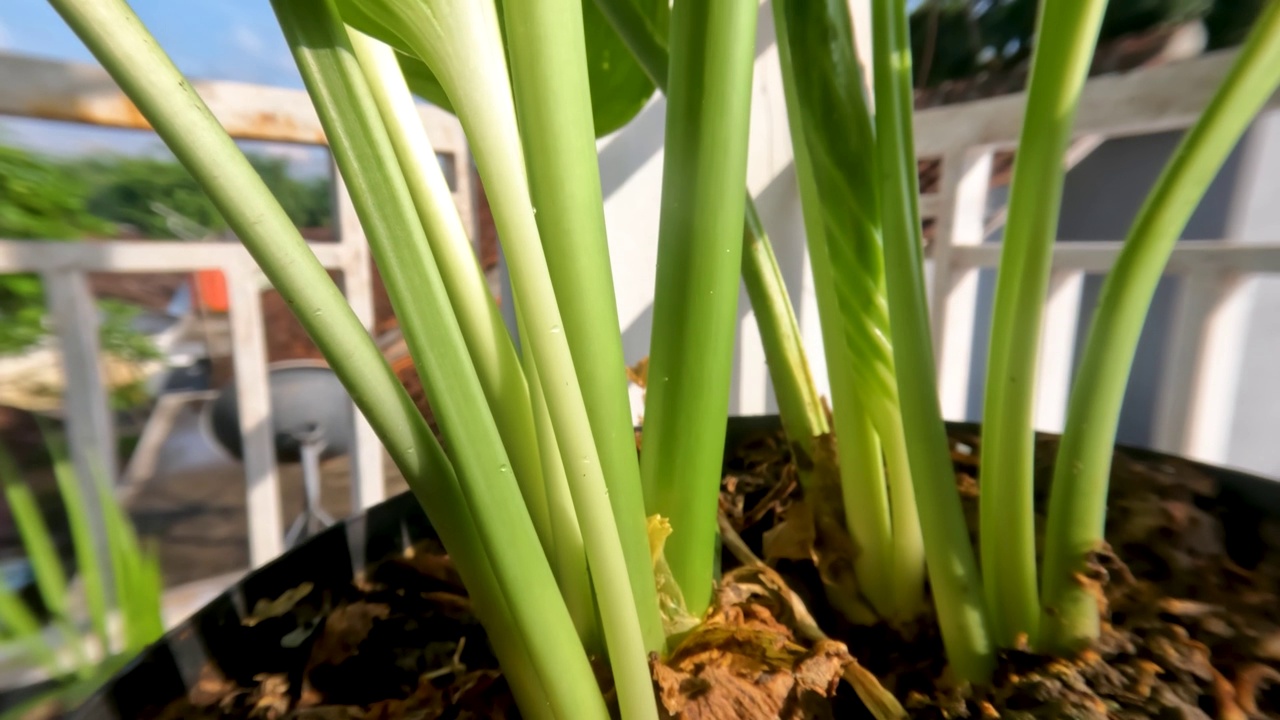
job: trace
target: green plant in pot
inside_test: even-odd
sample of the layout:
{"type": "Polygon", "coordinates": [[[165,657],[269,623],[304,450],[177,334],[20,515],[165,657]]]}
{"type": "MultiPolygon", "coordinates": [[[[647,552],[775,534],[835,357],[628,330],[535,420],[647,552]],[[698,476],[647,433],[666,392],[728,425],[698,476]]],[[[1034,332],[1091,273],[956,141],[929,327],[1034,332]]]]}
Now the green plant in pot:
{"type": "Polygon", "coordinates": [[[122,0],[50,0],[201,185],[316,341],[406,478],[454,560],[524,716],[583,718],[659,716],[649,660],[675,650],[713,603],[720,549],[717,514],[739,276],[756,311],[785,428],[805,495],[839,498],[814,510],[817,533],[851,543],[852,576],[827,584],[826,597],[852,620],[907,628],[936,617],[954,677],[980,688],[991,681],[1001,648],[1072,657],[1097,638],[1100,610],[1077,579],[1101,544],[1109,465],[1122,392],[1155,283],[1194,206],[1252,118],[1280,82],[1280,2],[1267,5],[1206,113],[1183,141],[1142,210],[1100,302],[1073,397],[1053,488],[1043,558],[1036,558],[1032,486],[1031,382],[1063,178],[1062,159],[1106,2],[1043,1],[996,296],[982,466],[980,547],[971,547],[939,411],[926,307],[911,118],[910,48],[904,2],[872,2],[872,91],[865,90],[845,1],[774,0],[773,11],[832,394],[830,419],[815,389],[781,276],[744,187],[757,4],[738,0],[503,0],[272,0],[351,195],[440,426],[438,441],[263,182],[122,0]],[[642,452],[636,457],[608,257],[595,138],[639,109],[653,86],[668,97],[658,259],[642,452]],[[513,343],[484,284],[414,105],[410,88],[455,111],[467,136],[509,265],[520,346],[513,343]],[[646,517],[670,526],[670,536],[651,550],[646,517]],[[608,659],[609,702],[593,671],[591,658],[608,659]]]}

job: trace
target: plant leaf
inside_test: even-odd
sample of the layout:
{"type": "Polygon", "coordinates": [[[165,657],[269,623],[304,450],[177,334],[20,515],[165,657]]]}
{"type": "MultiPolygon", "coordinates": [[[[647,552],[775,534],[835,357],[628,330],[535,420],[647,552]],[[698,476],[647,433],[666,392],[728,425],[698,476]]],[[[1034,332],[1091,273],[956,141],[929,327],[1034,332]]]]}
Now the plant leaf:
{"type": "Polygon", "coordinates": [[[92,626],[105,650],[110,647],[107,626],[107,605],[104,579],[94,539],[84,496],[62,439],[54,434],[42,422],[41,429],[52,460],[54,473],[67,517],[77,565],[83,581],[88,609],[92,626]]]}
{"type": "MultiPolygon", "coordinates": [[[[612,133],[627,124],[648,102],[655,90],[654,85],[592,0],[583,0],[583,18],[595,130],[597,138],[612,133]]],[[[394,31],[360,8],[360,4],[351,0],[339,2],[344,21],[362,31],[397,48],[401,68],[414,94],[452,113],[453,106],[430,68],[410,52],[394,31]]],[[[666,28],[669,11],[667,3],[660,0],[637,0],[641,10],[655,27],[666,28]]],[[[497,0],[498,17],[503,18],[502,1],[497,0]]]]}
{"type": "Polygon", "coordinates": [[[29,559],[42,600],[53,616],[65,618],[68,605],[67,581],[53,539],[33,493],[17,474],[16,466],[6,451],[0,449],[0,480],[18,532],[29,559]]]}

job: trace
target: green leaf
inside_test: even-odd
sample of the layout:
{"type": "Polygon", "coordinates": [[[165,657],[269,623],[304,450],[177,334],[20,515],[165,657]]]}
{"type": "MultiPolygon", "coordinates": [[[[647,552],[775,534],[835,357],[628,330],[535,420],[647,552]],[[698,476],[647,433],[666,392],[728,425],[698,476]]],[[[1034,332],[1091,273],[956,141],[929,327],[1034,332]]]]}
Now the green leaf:
{"type": "Polygon", "coordinates": [[[105,648],[109,647],[107,624],[107,606],[105,586],[98,555],[99,550],[95,545],[92,525],[90,521],[86,501],[62,440],[54,435],[42,424],[41,429],[53,463],[54,472],[67,517],[77,564],[82,578],[92,627],[105,648]]]}
{"type": "MultiPolygon", "coordinates": [[[[583,22],[586,40],[587,62],[596,137],[601,137],[620,129],[639,113],[654,93],[656,87],[592,0],[583,0],[583,22]]],[[[401,67],[413,93],[452,113],[453,106],[430,68],[410,52],[396,33],[361,9],[359,3],[348,0],[340,3],[344,20],[350,25],[391,45],[399,51],[401,67]]],[[[659,0],[637,0],[639,11],[656,27],[666,28],[669,12],[668,4],[659,0]]],[[[497,4],[499,19],[503,17],[501,0],[497,4]]]]}
{"type": "Polygon", "coordinates": [[[425,63],[413,56],[397,50],[397,59],[410,89],[414,94],[453,114],[453,105],[438,80],[425,63]]]}
{"type": "Polygon", "coordinates": [[[41,638],[41,624],[29,607],[14,591],[4,584],[0,582],[0,640],[17,644],[30,652],[43,666],[46,671],[52,674],[59,672],[60,668],[55,655],[41,638]]]}
{"type": "MultiPolygon", "coordinates": [[[[597,137],[606,135],[626,125],[647,104],[655,89],[654,85],[592,0],[583,0],[583,18],[595,130],[597,137]]],[[[659,27],[666,27],[669,10],[666,2],[650,0],[638,3],[649,7],[640,9],[659,27]]]]}
{"type": "Polygon", "coordinates": [[[0,480],[19,535],[30,562],[42,600],[52,615],[62,618],[66,616],[68,605],[67,581],[53,539],[33,493],[18,475],[16,467],[6,451],[0,450],[0,480]]]}

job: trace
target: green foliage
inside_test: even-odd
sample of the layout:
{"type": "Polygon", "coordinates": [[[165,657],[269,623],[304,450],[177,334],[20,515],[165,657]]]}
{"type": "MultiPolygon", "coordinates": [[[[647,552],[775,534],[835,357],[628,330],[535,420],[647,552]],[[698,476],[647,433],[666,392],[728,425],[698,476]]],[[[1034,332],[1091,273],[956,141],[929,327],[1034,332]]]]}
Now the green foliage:
{"type": "Polygon", "coordinates": [[[29,607],[8,587],[0,584],[0,642],[17,644],[54,678],[76,678],[71,690],[80,695],[88,689],[84,686],[106,678],[99,670],[137,653],[164,634],[161,613],[162,585],[158,557],[154,548],[143,548],[108,483],[100,476],[92,483],[102,515],[94,521],[90,515],[91,500],[72,468],[63,440],[47,431],[45,435],[71,537],[76,567],[81,577],[87,617],[76,617],[71,611],[72,592],[57,544],[37,499],[5,448],[0,444],[0,485],[32,567],[40,599],[54,632],[45,629],[36,610],[29,607]],[[105,651],[100,661],[91,660],[85,644],[87,633],[83,630],[84,622],[105,651]],[[101,562],[105,551],[114,580],[115,608],[109,604],[101,562]],[[121,615],[123,638],[117,644],[109,634],[109,614],[113,609],[121,615]],[[106,530],[106,548],[96,546],[93,526],[100,523],[106,530]],[[56,654],[62,645],[71,649],[69,663],[56,654]]]}
{"type": "MultiPolygon", "coordinates": [[[[98,217],[117,223],[130,225],[147,238],[173,238],[175,233],[167,217],[167,212],[175,213],[211,233],[221,233],[226,227],[224,219],[189,172],[174,160],[148,157],[100,156],[69,163],[68,167],[81,177],[88,189],[87,204],[89,211],[98,217]]],[[[259,155],[249,155],[250,162],[281,203],[291,220],[300,227],[328,225],[330,184],[327,178],[300,180],[290,175],[286,159],[259,155]]]]}
{"type": "MultiPolygon", "coordinates": [[[[87,187],[82,178],[67,167],[42,159],[22,149],[0,146],[0,238],[70,240],[93,234],[104,234],[112,232],[112,225],[92,214],[85,202],[87,187]]],[[[44,303],[41,283],[36,276],[28,274],[0,275],[0,355],[17,352],[29,347],[44,336],[44,303]]]]}
{"type": "MultiPolygon", "coordinates": [[[[592,108],[596,135],[602,137],[626,125],[643,108],[655,91],[655,85],[592,0],[583,0],[582,8],[592,108]]],[[[413,93],[453,113],[453,105],[429,67],[406,50],[403,43],[384,26],[377,28],[377,21],[368,16],[351,17],[352,3],[343,6],[345,21],[405,52],[398,57],[413,93]]],[[[637,10],[656,27],[666,27],[669,5],[662,0],[627,0],[637,6],[637,10]]],[[[504,17],[501,0],[496,1],[500,23],[504,17]]]]}
{"type": "MultiPolygon", "coordinates": [[[[198,226],[196,232],[220,232],[226,227],[223,219],[198,184],[181,165],[171,160],[108,155],[64,161],[43,158],[22,149],[0,145],[0,238],[24,240],[71,240],[116,234],[119,225],[131,225],[146,238],[174,238],[175,232],[168,218],[174,212],[198,226]]],[[[19,353],[29,348],[46,336],[44,295],[40,278],[31,274],[0,275],[0,355],[19,353]]],[[[252,165],[280,201],[289,217],[301,228],[328,225],[331,185],[328,178],[297,179],[290,174],[288,162],[282,158],[257,155],[249,157],[252,165]]],[[[159,358],[154,346],[130,326],[139,309],[118,301],[103,301],[99,305],[102,314],[101,343],[104,350],[126,360],[139,361],[159,358]]]]}

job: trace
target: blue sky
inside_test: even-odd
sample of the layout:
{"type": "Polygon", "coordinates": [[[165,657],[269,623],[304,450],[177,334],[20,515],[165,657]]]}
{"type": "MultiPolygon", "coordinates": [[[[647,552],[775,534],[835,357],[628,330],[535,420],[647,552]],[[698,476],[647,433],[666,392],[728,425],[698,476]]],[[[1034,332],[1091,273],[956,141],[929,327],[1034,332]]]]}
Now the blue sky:
{"type": "MultiPolygon", "coordinates": [[[[267,0],[131,0],[131,5],[181,70],[191,78],[212,78],[299,88],[303,86],[267,0]]],[[[86,127],[63,123],[0,118],[0,142],[19,145],[44,153],[62,155],[103,152],[132,154],[167,155],[158,140],[151,133],[86,127]]],[[[45,0],[0,0],[0,51],[39,57],[97,64],[91,55],[45,0]]],[[[246,148],[290,158],[300,174],[312,174],[327,168],[326,154],[316,149],[293,146],[246,143],[246,148]]]]}
{"type": "MultiPolygon", "coordinates": [[[[267,84],[302,87],[267,0],[132,0],[130,4],[183,72],[193,77],[209,77],[267,84]]],[[[93,62],[91,55],[44,0],[3,0],[0,4],[0,45],[5,51],[58,59],[93,62]]]]}

